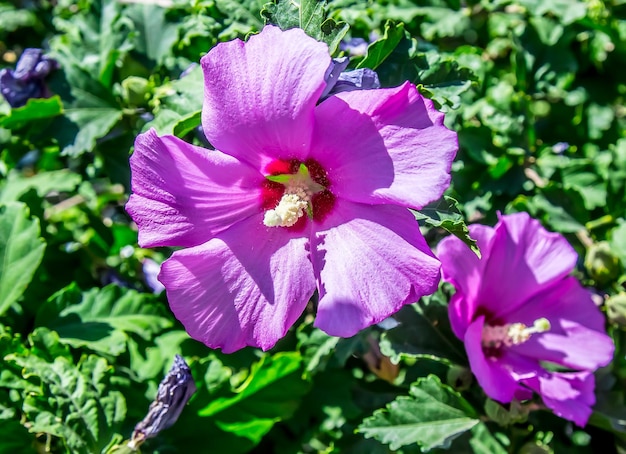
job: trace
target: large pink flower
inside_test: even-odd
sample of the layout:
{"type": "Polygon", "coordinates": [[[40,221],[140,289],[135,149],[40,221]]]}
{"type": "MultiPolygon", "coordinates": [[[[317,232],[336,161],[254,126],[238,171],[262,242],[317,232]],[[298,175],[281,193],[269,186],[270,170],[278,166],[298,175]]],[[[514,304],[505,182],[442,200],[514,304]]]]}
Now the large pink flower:
{"type": "Polygon", "coordinates": [[[577,254],[564,237],[547,231],[526,213],[501,216],[495,228],[479,225],[470,225],[470,234],[477,240],[482,256],[481,260],[456,237],[447,237],[438,245],[438,255],[442,263],[443,277],[457,288],[448,308],[453,331],[464,342],[472,370],[487,395],[500,402],[530,399],[533,390],[541,395],[546,406],[562,417],[584,427],[591,413],[591,406],[595,403],[593,371],[611,361],[614,348],[612,340],[605,332],[605,319],[587,292],[570,273],[576,265],[577,254]]]}
{"type": "Polygon", "coordinates": [[[331,64],[327,46],[310,38],[300,29],[285,31],[269,26],[245,43],[239,40],[219,44],[201,60],[205,81],[202,127],[214,150],[201,149],[171,136],[160,137],[152,130],[137,137],[131,163],[133,192],[126,208],[139,227],[139,242],[142,247],[182,246],[163,264],[159,279],[164,284],[172,310],[193,338],[228,352],[250,345],[269,350],[298,318],[317,287],[320,295],[315,325],[332,335],[350,336],[436,289],[440,275],[440,264],[429,249],[407,207],[418,208],[439,197],[449,184],[451,163],[457,149],[457,135],[443,126],[443,115],[408,82],[397,88],[344,92],[317,103],[326,86],[325,75],[331,64]]]}

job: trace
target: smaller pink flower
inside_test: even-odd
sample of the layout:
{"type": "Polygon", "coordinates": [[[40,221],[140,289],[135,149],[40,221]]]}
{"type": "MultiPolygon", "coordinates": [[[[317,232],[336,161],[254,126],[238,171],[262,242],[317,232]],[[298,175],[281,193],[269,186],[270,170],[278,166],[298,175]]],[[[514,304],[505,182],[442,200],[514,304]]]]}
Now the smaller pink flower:
{"type": "Polygon", "coordinates": [[[590,292],[583,288],[575,278],[569,275],[575,266],[577,254],[564,237],[547,231],[526,213],[501,216],[495,228],[479,225],[470,226],[470,234],[477,240],[482,256],[481,260],[456,237],[447,237],[438,246],[444,279],[454,285],[457,290],[449,305],[449,315],[453,331],[465,344],[471,368],[479,383],[489,397],[502,403],[532,398],[532,390],[541,395],[544,403],[558,415],[581,426],[586,424],[595,402],[593,372],[611,361],[614,349],[613,341],[605,332],[605,319],[592,300],[590,292]]]}

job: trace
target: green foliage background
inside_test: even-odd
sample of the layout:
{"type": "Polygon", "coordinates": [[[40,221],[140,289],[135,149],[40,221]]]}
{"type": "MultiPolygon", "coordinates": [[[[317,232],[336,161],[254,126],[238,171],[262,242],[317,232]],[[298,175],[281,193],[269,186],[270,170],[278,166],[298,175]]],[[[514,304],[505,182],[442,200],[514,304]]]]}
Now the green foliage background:
{"type": "Polygon", "coordinates": [[[52,96],[15,109],[0,100],[0,453],[113,453],[144,415],[176,352],[189,361],[198,389],[176,425],[143,445],[142,452],[408,453],[447,450],[457,453],[569,453],[624,452],[626,448],[625,365],[626,284],[626,3],[622,0],[378,0],[291,1],[165,0],[150,2],[101,0],[0,1],[0,66],[12,67],[25,47],[45,47],[61,66],[48,80],[52,96]],[[581,256],[577,276],[596,292],[617,347],[614,364],[597,372],[597,403],[588,426],[581,429],[542,410],[539,401],[506,407],[486,399],[469,372],[463,346],[450,332],[445,308],[452,289],[446,287],[399,312],[395,329],[371,328],[350,339],[335,339],[312,327],[314,309],[308,310],[276,348],[266,354],[250,348],[228,356],[191,340],[169,311],[164,294],[152,294],[142,267],[145,260],[163,261],[171,251],[138,249],[136,230],[122,208],[130,191],[128,159],[136,135],[150,127],[201,144],[200,119],[202,79],[197,62],[214,44],[259,31],[266,22],[302,27],[313,36],[328,43],[335,57],[341,55],[339,40],[360,37],[370,42],[366,55],[352,56],[351,68],[375,68],[384,87],[411,80],[447,114],[447,124],[458,131],[460,147],[447,197],[415,214],[432,246],[448,231],[470,242],[464,220],[494,224],[498,212],[528,211],[549,229],[565,234],[581,256]]]}

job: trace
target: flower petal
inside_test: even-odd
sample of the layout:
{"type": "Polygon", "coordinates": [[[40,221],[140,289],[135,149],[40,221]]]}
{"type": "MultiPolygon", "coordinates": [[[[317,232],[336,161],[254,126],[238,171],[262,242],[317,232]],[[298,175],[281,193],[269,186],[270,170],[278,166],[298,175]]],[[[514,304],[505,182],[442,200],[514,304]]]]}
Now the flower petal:
{"type": "Polygon", "coordinates": [[[464,341],[470,364],[471,369],[481,387],[489,397],[502,403],[506,403],[511,402],[514,398],[527,397],[527,392],[513,377],[510,371],[506,370],[503,362],[493,358],[487,358],[483,352],[482,341],[482,334],[485,317],[480,315],[466,330],[464,341]]]}
{"type": "Polygon", "coordinates": [[[331,335],[349,337],[366,327],[379,322],[397,311],[405,304],[414,302],[423,295],[433,293],[437,288],[440,277],[440,265],[433,255],[421,234],[414,218],[406,209],[393,206],[373,206],[338,200],[333,209],[322,223],[317,225],[312,244],[313,267],[318,280],[319,302],[315,325],[331,335]]]}
{"type": "Polygon", "coordinates": [[[260,34],[253,36],[245,43],[239,40],[219,44],[201,59],[205,82],[204,106],[202,112],[202,127],[207,138],[217,149],[247,162],[261,171],[273,159],[303,159],[308,153],[313,126],[313,112],[315,105],[326,85],[324,78],[331,61],[327,46],[309,37],[300,28],[283,31],[273,26],[266,26],[260,34]]]}
{"type": "Polygon", "coordinates": [[[533,219],[526,213],[517,213],[502,217],[496,226],[488,261],[484,268],[481,287],[478,297],[482,307],[491,315],[490,323],[506,319],[506,315],[516,309],[534,295],[553,285],[572,271],[578,258],[576,252],[562,235],[546,231],[538,221],[533,219]]]}
{"type": "Polygon", "coordinates": [[[305,249],[308,240],[284,229],[264,227],[262,214],[241,222],[204,244],[176,252],[162,264],[162,270],[159,278],[165,286],[171,309],[191,336],[212,348],[221,348],[226,354],[248,345],[268,350],[281,338],[301,314],[315,289],[313,270],[305,249]]]}
{"type": "MultiPolygon", "coordinates": [[[[443,279],[449,282],[457,289],[451,300],[449,306],[449,316],[452,328],[457,337],[463,339],[466,329],[474,319],[479,303],[477,297],[487,259],[480,259],[465,243],[455,236],[451,235],[442,240],[437,247],[437,255],[441,262],[443,279]]],[[[469,225],[470,236],[475,239],[483,257],[488,257],[490,252],[491,244],[495,232],[493,228],[478,224],[469,225]]]]}
{"type": "Polygon", "coordinates": [[[612,360],[614,348],[613,340],[605,333],[605,318],[591,299],[591,294],[579,284],[575,277],[568,277],[549,289],[536,295],[516,311],[507,315],[507,322],[521,322],[531,326],[535,320],[544,317],[550,321],[551,327],[548,332],[534,335],[525,343],[512,347],[518,353],[544,361],[549,361],[575,369],[592,370],[606,365],[612,360]]]}
{"type": "Polygon", "coordinates": [[[173,136],[159,137],[153,129],[137,137],[134,152],[130,159],[133,192],[126,206],[128,212],[139,227],[139,244],[143,247],[170,246],[193,246],[206,242],[216,234],[243,219],[261,211],[261,185],[264,177],[251,167],[225,154],[191,145],[173,136]]]}
{"type": "Polygon", "coordinates": [[[437,111],[430,100],[423,98],[412,84],[408,83],[393,89],[361,90],[341,93],[322,102],[315,110],[315,128],[310,157],[316,160],[326,169],[331,185],[331,191],[336,195],[353,201],[367,203],[390,203],[419,208],[440,197],[449,184],[451,163],[458,148],[456,133],[443,126],[443,114],[437,111]]]}
{"type": "Polygon", "coordinates": [[[592,407],[595,403],[595,378],[593,374],[588,372],[581,372],[579,373],[547,373],[542,376],[529,380],[525,380],[524,383],[541,395],[544,403],[548,408],[552,409],[555,414],[561,417],[572,421],[581,427],[585,426],[592,412],[592,407]]]}

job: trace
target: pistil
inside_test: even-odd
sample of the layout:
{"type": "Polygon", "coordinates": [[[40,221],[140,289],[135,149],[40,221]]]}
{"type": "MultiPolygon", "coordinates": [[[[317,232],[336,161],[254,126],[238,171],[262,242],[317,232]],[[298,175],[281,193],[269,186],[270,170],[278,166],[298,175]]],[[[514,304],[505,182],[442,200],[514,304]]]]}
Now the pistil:
{"type": "Polygon", "coordinates": [[[313,180],[310,174],[309,170],[305,164],[300,164],[298,171],[292,174],[284,174],[270,175],[266,177],[269,181],[283,185],[285,190],[277,205],[272,209],[266,210],[263,222],[267,227],[291,227],[295,225],[301,217],[306,214],[312,218],[312,197],[321,192],[325,191],[325,187],[313,180]]]}

